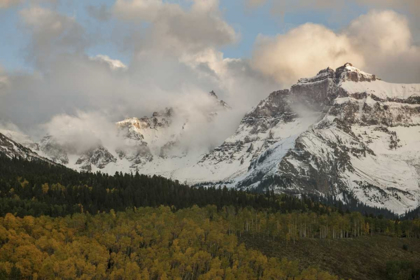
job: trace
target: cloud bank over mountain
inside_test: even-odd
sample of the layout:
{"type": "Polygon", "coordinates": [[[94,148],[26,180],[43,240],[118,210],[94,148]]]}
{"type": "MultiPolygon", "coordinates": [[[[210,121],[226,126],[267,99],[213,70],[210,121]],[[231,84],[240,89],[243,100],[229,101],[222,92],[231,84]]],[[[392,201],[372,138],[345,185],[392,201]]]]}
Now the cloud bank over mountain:
{"type": "MultiPolygon", "coordinates": [[[[244,114],[274,90],[286,87],[301,77],[313,76],[319,69],[338,66],[348,61],[387,80],[395,82],[417,82],[420,75],[420,53],[414,39],[416,34],[408,17],[416,11],[416,3],[409,2],[410,12],[403,14],[389,10],[374,10],[353,20],[347,27],[338,31],[319,24],[306,23],[276,36],[257,36],[252,57],[234,58],[226,57],[224,51],[227,46],[234,47],[241,39],[241,30],[234,23],[226,19],[223,3],[216,0],[203,1],[117,0],[110,6],[98,6],[86,5],[87,19],[64,13],[58,8],[60,1],[0,1],[0,8],[17,7],[21,30],[28,38],[26,47],[22,51],[23,60],[31,67],[31,71],[8,71],[0,68],[0,120],[14,123],[23,131],[36,137],[66,127],[66,133],[78,135],[78,124],[82,124],[86,133],[101,127],[113,126],[115,122],[128,117],[141,117],[172,106],[189,115],[189,119],[200,120],[204,117],[201,108],[206,102],[204,96],[212,89],[233,108],[222,117],[217,119],[210,129],[198,120],[193,126],[196,131],[191,133],[191,144],[207,142],[211,146],[221,142],[233,131],[244,114]],[[105,53],[90,54],[93,46],[105,39],[128,58],[124,62],[105,53]],[[98,25],[114,23],[112,36],[104,38],[101,34],[86,30],[84,22],[93,22],[98,25]],[[86,121],[87,116],[92,116],[92,121],[86,121]]],[[[305,9],[313,5],[300,1],[296,5],[286,2],[284,10],[305,9]]],[[[391,0],[388,6],[372,1],[373,7],[403,9],[391,0]]],[[[332,4],[328,1],[317,1],[320,9],[332,4]]],[[[252,1],[252,6],[256,7],[265,1],[252,1]]]]}
{"type": "Polygon", "coordinates": [[[336,68],[346,61],[365,69],[391,82],[412,83],[418,81],[420,74],[420,48],[413,43],[413,37],[406,18],[398,13],[391,11],[373,11],[361,16],[354,20],[343,31],[335,32],[322,25],[308,23],[293,29],[285,34],[281,34],[274,37],[260,36],[257,40],[256,46],[253,56],[253,66],[261,72],[274,78],[281,83],[291,84],[301,77],[311,76],[315,74],[320,65],[336,68]]]}

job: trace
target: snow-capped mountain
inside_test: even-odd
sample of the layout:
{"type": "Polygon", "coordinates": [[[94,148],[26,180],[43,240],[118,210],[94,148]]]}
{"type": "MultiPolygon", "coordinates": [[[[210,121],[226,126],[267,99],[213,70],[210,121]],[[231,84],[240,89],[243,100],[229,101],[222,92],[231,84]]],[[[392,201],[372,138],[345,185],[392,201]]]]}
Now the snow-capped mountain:
{"type": "Polygon", "coordinates": [[[236,188],[270,188],[276,191],[296,194],[307,193],[332,195],[344,201],[350,196],[371,206],[385,207],[397,213],[403,213],[407,210],[418,207],[420,199],[420,84],[393,84],[382,81],[375,76],[364,72],[348,63],[335,70],[329,68],[322,70],[314,77],[300,80],[288,90],[274,92],[244,117],[236,133],[225,141],[222,145],[206,155],[194,166],[173,175],[183,177],[190,176],[191,182],[222,182],[236,188]]]}
{"type": "MultiPolygon", "coordinates": [[[[38,145],[30,143],[38,152],[56,162],[78,170],[106,172],[112,174],[118,171],[160,175],[193,185],[222,185],[242,189],[272,189],[279,193],[331,195],[345,202],[351,198],[375,207],[384,207],[401,214],[420,205],[420,84],[398,84],[388,83],[371,74],[362,71],[347,63],[335,70],[330,68],[322,70],[314,77],[301,79],[289,89],[281,90],[272,93],[244,116],[235,133],[229,137],[220,145],[209,151],[207,147],[191,148],[185,141],[191,122],[188,116],[181,114],[177,108],[170,108],[154,113],[149,117],[127,119],[116,123],[119,144],[115,147],[105,146],[101,143],[81,153],[72,148],[61,144],[53,137],[47,136],[38,145]]],[[[207,122],[211,123],[217,115],[231,108],[212,91],[209,95],[212,101],[203,113],[207,122]]]]}
{"type": "Polygon", "coordinates": [[[66,151],[64,147],[63,147],[52,137],[48,135],[43,138],[40,143],[35,148],[36,151],[42,153],[52,160],[53,161],[64,165],[69,164],[69,159],[66,151]]]}
{"type": "MultiPolygon", "coordinates": [[[[154,113],[149,117],[135,118],[129,118],[116,123],[116,132],[119,143],[111,147],[103,145],[99,140],[97,145],[81,152],[77,148],[62,143],[57,139],[50,135],[44,137],[37,148],[38,152],[56,162],[77,170],[94,172],[99,171],[113,174],[117,171],[128,172],[134,172],[139,171],[145,174],[158,174],[169,177],[175,169],[196,163],[202,155],[208,152],[208,147],[202,147],[197,150],[192,150],[183,142],[184,134],[188,132],[191,121],[188,114],[184,114],[181,108],[168,108],[154,113]]],[[[207,96],[203,96],[205,107],[201,113],[206,121],[210,123],[220,113],[231,109],[224,101],[219,99],[212,90],[207,96]]]]}
{"type": "Polygon", "coordinates": [[[4,134],[0,133],[0,154],[4,155],[9,158],[18,158],[25,159],[29,161],[44,161],[53,164],[56,164],[48,159],[41,156],[36,153],[29,148],[22,145],[5,136],[4,134]]]}

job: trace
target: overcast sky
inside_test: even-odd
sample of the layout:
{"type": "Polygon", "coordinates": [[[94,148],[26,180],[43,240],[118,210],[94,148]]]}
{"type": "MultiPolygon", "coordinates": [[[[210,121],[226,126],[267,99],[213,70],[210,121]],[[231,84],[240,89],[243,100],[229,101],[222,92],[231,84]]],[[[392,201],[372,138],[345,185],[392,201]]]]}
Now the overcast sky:
{"type": "Polygon", "coordinates": [[[221,124],[220,140],[232,133],[245,112],[274,90],[288,87],[302,77],[310,76],[327,67],[338,67],[346,62],[391,82],[420,83],[420,2],[416,0],[335,0],[219,0],[102,0],[73,1],[69,0],[0,0],[0,124],[22,130],[31,135],[42,134],[60,126],[60,119],[69,129],[84,118],[106,120],[112,123],[126,117],[141,117],[166,107],[176,106],[196,115],[198,103],[208,102],[196,97],[213,90],[234,108],[221,124]]]}

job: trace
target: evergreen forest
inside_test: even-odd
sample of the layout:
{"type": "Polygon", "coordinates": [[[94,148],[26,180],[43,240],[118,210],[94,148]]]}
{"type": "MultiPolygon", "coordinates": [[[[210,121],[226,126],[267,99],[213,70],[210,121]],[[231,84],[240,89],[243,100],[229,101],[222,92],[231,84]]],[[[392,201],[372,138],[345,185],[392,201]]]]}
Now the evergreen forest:
{"type": "Polygon", "coordinates": [[[207,188],[187,186],[161,177],[118,173],[112,176],[100,173],[79,173],[61,166],[35,161],[0,157],[0,279],[257,279],[420,279],[420,222],[418,209],[399,217],[388,211],[360,205],[343,204],[331,198],[295,197],[267,190],[258,192],[240,191],[220,186],[207,188]],[[350,258],[355,262],[351,265],[346,264],[350,258]]]}

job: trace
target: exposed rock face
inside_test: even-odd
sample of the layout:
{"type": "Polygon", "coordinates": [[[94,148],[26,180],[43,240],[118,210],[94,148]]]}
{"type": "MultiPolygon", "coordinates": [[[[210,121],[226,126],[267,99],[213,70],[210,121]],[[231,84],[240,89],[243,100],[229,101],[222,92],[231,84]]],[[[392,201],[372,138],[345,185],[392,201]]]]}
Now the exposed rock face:
{"type": "Polygon", "coordinates": [[[302,133],[320,117],[322,113],[307,108],[305,104],[309,104],[314,108],[322,107],[320,103],[313,107],[313,98],[309,92],[295,99],[292,90],[281,90],[271,93],[266,99],[261,102],[243,118],[235,134],[227,139],[223,144],[204,156],[195,166],[182,170],[178,170],[173,174],[173,178],[186,178],[190,183],[213,182],[229,183],[231,186],[251,188],[258,186],[260,178],[272,173],[272,168],[278,163],[275,157],[280,155],[276,152],[272,153],[274,147],[291,148],[297,136],[302,133]]]}
{"type": "Polygon", "coordinates": [[[346,64],[336,69],[335,74],[335,78],[338,82],[343,81],[364,82],[368,82],[375,81],[377,80],[376,75],[374,75],[361,71],[353,66],[351,63],[346,63],[346,64]]]}
{"type": "Polygon", "coordinates": [[[291,88],[291,95],[295,100],[297,102],[303,104],[309,108],[313,110],[318,110],[322,111],[325,106],[329,106],[332,102],[336,96],[337,92],[335,74],[334,70],[327,68],[328,69],[321,70],[315,77],[309,78],[300,79],[297,84],[293,85],[291,88]]]}
{"type": "Polygon", "coordinates": [[[265,100],[261,101],[255,109],[245,115],[235,136],[230,137],[220,146],[216,148],[210,153],[204,156],[199,163],[211,161],[216,164],[217,162],[226,161],[231,162],[240,160],[242,166],[247,161],[249,162],[263,150],[275,142],[274,135],[270,129],[277,126],[280,123],[286,123],[291,121],[297,116],[290,107],[289,101],[287,99],[290,90],[282,90],[273,93],[265,100]]]}
{"type": "MultiPolygon", "coordinates": [[[[160,111],[154,112],[151,116],[139,118],[130,118],[116,123],[117,132],[120,142],[115,144],[111,147],[105,145],[98,139],[98,145],[85,152],[78,152],[77,147],[68,147],[68,145],[60,145],[57,140],[50,136],[44,137],[40,144],[40,151],[54,161],[75,169],[85,171],[101,171],[113,174],[117,171],[128,172],[133,172],[137,171],[148,174],[159,174],[168,176],[172,172],[188,163],[196,163],[200,156],[209,151],[205,148],[198,154],[190,155],[187,145],[182,145],[183,135],[188,128],[190,120],[180,112],[179,108],[167,108],[160,111]]],[[[203,113],[204,117],[208,122],[212,122],[219,113],[231,109],[226,103],[218,98],[216,92],[212,91],[204,96],[207,107],[203,113]]]]}
{"type": "Polygon", "coordinates": [[[81,165],[81,169],[88,171],[92,171],[92,165],[96,166],[97,168],[102,169],[108,164],[112,162],[116,162],[117,160],[113,155],[104,148],[102,147],[98,147],[100,148],[93,149],[89,151],[83,155],[76,161],[76,165],[81,165]]]}
{"type": "Polygon", "coordinates": [[[36,153],[30,149],[20,144],[5,136],[4,134],[0,133],[0,154],[2,154],[9,158],[18,158],[25,159],[31,161],[35,160],[38,161],[44,161],[50,163],[50,164],[54,164],[53,162],[45,158],[40,156],[36,153]]]}
{"type": "Polygon", "coordinates": [[[269,125],[271,126],[277,124],[281,120],[287,121],[290,120],[290,115],[294,114],[291,109],[289,102],[287,98],[290,92],[286,89],[287,90],[282,90],[271,93],[267,99],[260,102],[256,108],[252,111],[245,115],[244,120],[243,118],[242,123],[246,123],[254,126],[269,125]],[[269,119],[270,123],[265,123],[269,119]],[[274,121],[276,123],[273,123],[270,121],[274,121]]]}
{"type": "MultiPolygon", "coordinates": [[[[314,77],[301,79],[288,90],[281,90],[272,93],[244,116],[235,133],[210,152],[204,150],[194,156],[182,142],[183,136],[189,125],[189,119],[178,118],[177,109],[167,109],[148,117],[127,119],[116,124],[122,140],[119,146],[111,148],[100,145],[82,155],[76,155],[57,144],[54,139],[46,138],[40,143],[40,150],[56,161],[76,169],[107,172],[112,174],[116,171],[130,172],[137,171],[146,174],[157,174],[192,184],[221,185],[242,189],[272,189],[280,193],[332,195],[345,202],[351,197],[371,206],[385,207],[399,214],[419,206],[420,201],[420,84],[395,84],[387,83],[346,63],[335,70],[329,68],[322,70],[314,77]]],[[[224,102],[219,100],[214,92],[208,93],[215,104],[206,116],[209,122],[221,112],[230,108],[224,102]]]]}
{"type": "Polygon", "coordinates": [[[69,163],[69,159],[66,150],[53,139],[52,136],[45,136],[41,141],[41,142],[39,146],[41,151],[49,158],[55,162],[65,165],[69,163]]]}
{"type": "Polygon", "coordinates": [[[382,81],[374,75],[363,72],[348,63],[335,70],[328,68],[319,72],[315,77],[302,79],[290,89],[273,93],[244,117],[235,135],[226,140],[221,146],[205,156],[190,172],[192,182],[206,181],[204,177],[211,178],[207,184],[226,184],[232,187],[241,188],[273,189],[278,192],[297,194],[306,193],[333,195],[344,201],[350,196],[371,206],[384,207],[401,214],[420,205],[420,84],[390,84],[382,81]],[[207,168],[210,172],[199,172],[207,168]]]}
{"type": "MultiPolygon", "coordinates": [[[[151,117],[135,118],[127,119],[117,123],[121,135],[123,136],[126,146],[131,147],[130,155],[128,159],[131,161],[145,162],[153,159],[153,155],[151,149],[154,149],[157,155],[163,154],[164,147],[169,143],[174,141],[177,136],[181,133],[183,128],[180,124],[173,124],[174,109],[170,108],[167,108],[161,112],[154,112],[151,117]],[[175,133],[164,143],[162,143],[164,136],[161,134],[166,134],[168,130],[172,125],[179,125],[174,130],[175,133]],[[133,155],[137,153],[137,157],[133,155]]],[[[124,152],[125,155],[128,152],[124,152]]]]}
{"type": "Polygon", "coordinates": [[[359,93],[355,94],[349,93],[350,97],[354,94],[355,98],[342,97],[337,99],[324,118],[297,139],[295,145],[280,162],[274,177],[270,179],[276,182],[270,185],[280,190],[282,185],[291,187],[290,192],[305,192],[330,194],[342,197],[349,194],[372,206],[385,207],[400,213],[418,205],[420,192],[420,171],[418,167],[420,162],[420,136],[418,128],[420,127],[420,107],[396,102],[377,102],[368,94],[362,100],[359,93]]]}

